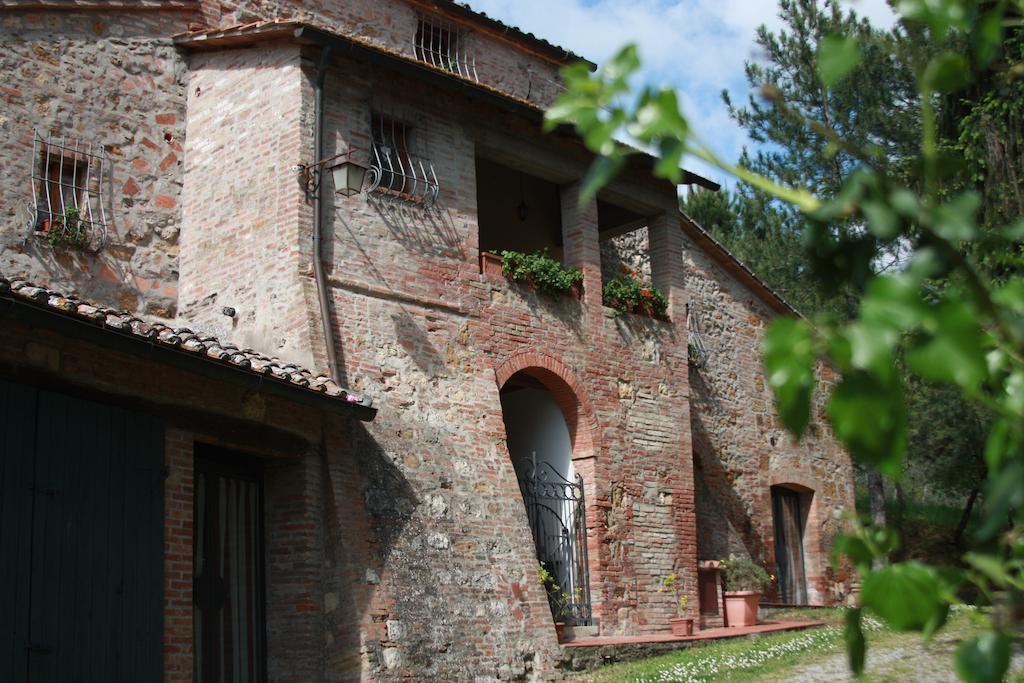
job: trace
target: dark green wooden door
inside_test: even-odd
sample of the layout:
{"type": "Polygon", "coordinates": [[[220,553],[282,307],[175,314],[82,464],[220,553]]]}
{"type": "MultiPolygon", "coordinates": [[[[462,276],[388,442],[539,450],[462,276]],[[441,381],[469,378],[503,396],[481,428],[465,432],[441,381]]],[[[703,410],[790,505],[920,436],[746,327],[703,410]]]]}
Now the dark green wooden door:
{"type": "Polygon", "coordinates": [[[163,429],[153,417],[102,404],[0,381],[0,681],[148,681],[162,678],[163,429]]]}

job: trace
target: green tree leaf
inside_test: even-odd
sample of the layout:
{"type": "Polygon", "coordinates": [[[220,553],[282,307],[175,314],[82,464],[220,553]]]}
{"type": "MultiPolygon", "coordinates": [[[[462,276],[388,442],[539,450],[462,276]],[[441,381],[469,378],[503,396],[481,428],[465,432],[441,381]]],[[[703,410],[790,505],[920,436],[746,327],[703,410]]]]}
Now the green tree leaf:
{"type": "Polygon", "coordinates": [[[956,670],[961,679],[969,683],[998,683],[1002,681],[1010,662],[1010,640],[1006,635],[995,631],[990,631],[964,641],[957,647],[955,662],[956,670]]]}
{"type": "Polygon", "coordinates": [[[831,88],[854,69],[861,62],[861,54],[855,38],[835,35],[828,35],[821,40],[818,47],[818,73],[822,82],[827,88],[831,88]]]}
{"type": "Polygon", "coordinates": [[[581,206],[592,200],[600,188],[607,184],[619,171],[625,163],[625,157],[619,153],[611,156],[597,156],[591,164],[580,186],[579,201],[581,206]]]}
{"type": "Polygon", "coordinates": [[[815,352],[812,329],[805,321],[794,318],[778,318],[771,323],[765,336],[763,356],[769,384],[774,393],[779,414],[785,426],[797,439],[801,437],[809,422],[811,397],[814,384],[814,371],[815,352]]]}
{"type": "Polygon", "coordinates": [[[925,320],[924,326],[929,335],[926,341],[918,344],[907,353],[908,365],[920,376],[931,381],[954,383],[964,387],[975,387],[987,376],[987,367],[984,343],[985,336],[972,309],[962,301],[948,299],[938,305],[925,320]]]}
{"type": "Polygon", "coordinates": [[[940,578],[935,569],[914,560],[882,567],[869,573],[864,579],[862,586],[862,603],[887,622],[894,629],[900,631],[917,631],[934,630],[945,621],[949,605],[939,598],[943,591],[940,578]]]}
{"type": "Polygon", "coordinates": [[[845,617],[844,639],[846,643],[850,668],[855,677],[861,676],[864,670],[866,650],[866,641],[861,626],[861,608],[847,610],[845,617]]]}
{"type": "Polygon", "coordinates": [[[953,52],[945,52],[930,61],[925,70],[924,77],[925,81],[930,87],[939,92],[950,93],[963,88],[970,81],[970,72],[968,64],[964,56],[953,52]]]}
{"type": "Polygon", "coordinates": [[[876,375],[863,370],[855,370],[845,376],[830,398],[828,405],[828,413],[837,436],[856,459],[864,463],[876,466],[885,473],[895,477],[900,474],[907,441],[907,421],[902,389],[895,375],[883,379],[876,375]]]}
{"type": "Polygon", "coordinates": [[[977,225],[975,216],[981,204],[981,197],[977,192],[969,191],[958,195],[952,200],[936,209],[935,224],[935,231],[946,239],[952,241],[964,241],[971,240],[977,237],[977,225]]]}

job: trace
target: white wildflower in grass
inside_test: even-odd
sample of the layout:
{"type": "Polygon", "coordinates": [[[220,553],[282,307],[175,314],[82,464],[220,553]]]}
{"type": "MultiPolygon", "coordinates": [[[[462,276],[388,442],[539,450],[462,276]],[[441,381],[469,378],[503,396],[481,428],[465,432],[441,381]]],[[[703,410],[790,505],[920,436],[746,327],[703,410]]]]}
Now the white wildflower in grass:
{"type": "MultiPolygon", "coordinates": [[[[745,643],[745,649],[737,652],[722,652],[714,647],[694,648],[682,653],[684,661],[670,665],[653,676],[636,679],[637,683],[702,683],[715,680],[727,672],[749,670],[755,670],[778,658],[811,651],[831,651],[841,644],[843,636],[842,627],[828,626],[800,632],[752,639],[745,643]]],[[[882,622],[865,614],[862,618],[863,631],[876,631],[883,628],[882,622]]]]}

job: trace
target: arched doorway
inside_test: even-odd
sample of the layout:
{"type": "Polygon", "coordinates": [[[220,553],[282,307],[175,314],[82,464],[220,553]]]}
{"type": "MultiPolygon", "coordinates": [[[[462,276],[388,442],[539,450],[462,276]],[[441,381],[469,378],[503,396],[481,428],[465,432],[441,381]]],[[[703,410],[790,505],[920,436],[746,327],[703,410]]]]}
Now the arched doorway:
{"type": "Polygon", "coordinates": [[[546,586],[554,620],[574,625],[590,625],[592,618],[587,551],[584,490],[582,478],[573,467],[573,438],[562,407],[549,387],[527,371],[521,371],[512,375],[502,386],[500,394],[508,448],[524,500],[539,563],[553,578],[546,586]]]}

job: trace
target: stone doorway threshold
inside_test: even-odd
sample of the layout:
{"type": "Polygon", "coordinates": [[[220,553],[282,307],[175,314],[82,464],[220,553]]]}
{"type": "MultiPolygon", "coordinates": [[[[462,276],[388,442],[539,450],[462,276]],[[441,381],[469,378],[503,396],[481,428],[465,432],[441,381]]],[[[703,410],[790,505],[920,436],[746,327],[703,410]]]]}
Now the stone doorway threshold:
{"type": "Polygon", "coordinates": [[[629,661],[666,653],[683,648],[705,644],[717,640],[788,631],[800,630],[823,626],[826,622],[811,620],[766,620],[754,626],[746,627],[704,629],[691,636],[681,637],[668,634],[651,634],[639,636],[601,636],[581,635],[560,643],[562,651],[562,666],[569,671],[593,670],[602,665],[617,662],[629,661]]]}

